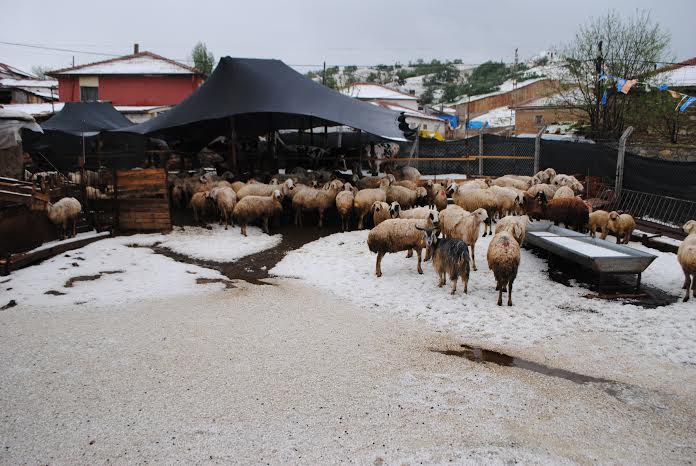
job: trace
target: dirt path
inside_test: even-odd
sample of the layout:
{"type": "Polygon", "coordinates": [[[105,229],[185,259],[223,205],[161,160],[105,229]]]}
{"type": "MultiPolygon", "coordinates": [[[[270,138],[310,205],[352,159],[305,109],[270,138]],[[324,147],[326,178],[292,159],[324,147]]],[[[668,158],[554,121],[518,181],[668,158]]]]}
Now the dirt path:
{"type": "Polygon", "coordinates": [[[696,458],[696,416],[693,399],[624,385],[612,393],[602,381],[582,384],[518,367],[484,364],[436,351],[461,350],[462,341],[406,319],[374,315],[288,280],[271,280],[278,286],[256,286],[240,282],[238,287],[201,297],[142,303],[134,307],[95,311],[85,308],[28,309],[18,306],[0,313],[0,408],[0,464],[170,463],[315,464],[346,462],[381,464],[467,462],[611,462],[656,464],[683,463],[696,458]]]}

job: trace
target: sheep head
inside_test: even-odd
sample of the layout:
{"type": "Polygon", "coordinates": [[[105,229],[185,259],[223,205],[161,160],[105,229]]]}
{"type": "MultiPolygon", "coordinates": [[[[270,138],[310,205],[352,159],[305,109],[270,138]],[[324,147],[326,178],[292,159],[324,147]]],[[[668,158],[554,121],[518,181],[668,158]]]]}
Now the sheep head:
{"type": "Polygon", "coordinates": [[[426,248],[430,248],[437,245],[439,234],[439,230],[436,228],[427,228],[420,227],[416,224],[415,228],[420,231],[424,232],[425,236],[426,248]]]}
{"type": "Polygon", "coordinates": [[[617,211],[612,211],[611,213],[610,211],[609,217],[611,221],[617,221],[620,215],[617,211]]]}
{"type": "Polygon", "coordinates": [[[457,191],[459,187],[456,183],[452,182],[453,183],[448,184],[446,192],[448,195],[452,195],[457,191]]]}
{"type": "Polygon", "coordinates": [[[690,220],[684,224],[683,229],[686,234],[689,235],[696,233],[696,220],[690,220]]]}
{"type": "Polygon", "coordinates": [[[390,206],[389,209],[390,217],[393,218],[399,218],[400,212],[401,212],[401,208],[399,203],[395,201],[393,201],[390,206]]]}

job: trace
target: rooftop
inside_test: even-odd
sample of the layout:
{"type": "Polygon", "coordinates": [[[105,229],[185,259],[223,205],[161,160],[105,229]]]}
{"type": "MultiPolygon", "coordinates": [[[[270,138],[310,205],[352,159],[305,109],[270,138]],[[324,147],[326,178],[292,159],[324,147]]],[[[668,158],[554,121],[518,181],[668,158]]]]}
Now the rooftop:
{"type": "Polygon", "coordinates": [[[431,115],[396,104],[377,100],[369,103],[375,105],[395,111],[402,112],[408,116],[411,116],[423,119],[427,119],[437,121],[444,121],[436,116],[431,115]]]}
{"type": "MultiPolygon", "coordinates": [[[[41,117],[50,116],[62,110],[65,102],[56,102],[54,103],[22,104],[4,104],[0,105],[0,108],[7,110],[22,112],[30,115],[34,117],[41,117]]],[[[122,113],[147,113],[153,110],[158,109],[166,108],[169,106],[115,106],[116,110],[122,113]]]]}
{"type": "Polygon", "coordinates": [[[661,72],[653,76],[656,81],[660,84],[667,84],[676,87],[689,87],[696,86],[696,65],[692,64],[661,72]]]}
{"type": "Polygon", "coordinates": [[[144,74],[155,75],[203,74],[195,68],[175,61],[147,51],[134,54],[97,62],[52,71],[46,74],[51,76],[72,75],[140,75],[144,74]]]}
{"type": "Polygon", "coordinates": [[[404,93],[387,87],[380,84],[372,83],[356,83],[340,91],[340,92],[351,97],[369,100],[375,99],[388,100],[417,100],[416,96],[404,93]]]}

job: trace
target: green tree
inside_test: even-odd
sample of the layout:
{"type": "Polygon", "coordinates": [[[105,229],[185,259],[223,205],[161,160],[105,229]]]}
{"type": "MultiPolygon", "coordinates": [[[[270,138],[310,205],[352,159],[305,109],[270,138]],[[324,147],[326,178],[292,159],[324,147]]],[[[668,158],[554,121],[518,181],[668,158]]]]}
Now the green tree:
{"type": "Polygon", "coordinates": [[[194,63],[194,66],[200,71],[208,75],[212,72],[215,61],[214,56],[207,48],[204,42],[198,42],[194,47],[191,54],[191,57],[194,63]]]}
{"type": "Polygon", "coordinates": [[[619,92],[612,81],[598,81],[599,72],[623,78],[639,78],[647,75],[653,70],[656,63],[669,61],[670,34],[651,18],[649,12],[639,10],[633,17],[621,17],[616,11],[610,11],[606,16],[592,19],[579,28],[573,40],[561,49],[561,55],[564,60],[564,66],[559,79],[564,82],[566,91],[560,90],[567,103],[579,107],[587,116],[589,123],[591,136],[596,138],[617,137],[623,132],[626,124],[626,116],[630,113],[633,99],[629,96],[619,92]],[[606,105],[602,105],[602,95],[606,89],[607,95],[606,105]]]}
{"type": "Polygon", "coordinates": [[[487,61],[474,69],[468,79],[467,84],[464,89],[465,93],[471,95],[476,95],[489,93],[498,90],[500,85],[508,79],[511,74],[511,72],[505,64],[500,62],[487,61]]]}

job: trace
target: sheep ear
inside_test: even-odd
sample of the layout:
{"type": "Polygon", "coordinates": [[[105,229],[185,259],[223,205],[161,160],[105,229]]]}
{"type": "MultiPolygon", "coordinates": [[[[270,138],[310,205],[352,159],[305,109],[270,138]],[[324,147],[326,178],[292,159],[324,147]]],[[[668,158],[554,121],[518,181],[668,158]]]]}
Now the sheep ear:
{"type": "Polygon", "coordinates": [[[424,228],[420,227],[417,225],[415,225],[415,228],[420,231],[428,231],[424,228]]]}

